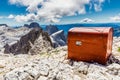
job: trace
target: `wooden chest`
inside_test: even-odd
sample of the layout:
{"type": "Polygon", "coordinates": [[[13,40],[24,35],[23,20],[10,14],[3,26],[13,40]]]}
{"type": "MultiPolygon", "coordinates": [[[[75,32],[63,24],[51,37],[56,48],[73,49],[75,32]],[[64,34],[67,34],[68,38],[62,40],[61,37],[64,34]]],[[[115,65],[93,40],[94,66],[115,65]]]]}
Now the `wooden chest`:
{"type": "Polygon", "coordinates": [[[107,60],[109,56],[112,52],[112,48],[113,34],[113,29],[110,27],[77,27],[79,28],[75,27],[77,28],[73,28],[69,30],[68,35],[68,59],[76,60],[79,61],[96,62],[103,64],[106,64],[107,60]]]}

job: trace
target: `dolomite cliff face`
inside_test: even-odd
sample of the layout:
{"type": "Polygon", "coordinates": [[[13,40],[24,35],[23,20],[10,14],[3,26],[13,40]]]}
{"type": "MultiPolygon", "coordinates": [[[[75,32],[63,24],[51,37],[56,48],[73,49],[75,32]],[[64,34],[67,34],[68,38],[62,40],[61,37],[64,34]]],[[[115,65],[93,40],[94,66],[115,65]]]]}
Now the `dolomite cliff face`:
{"type": "Polygon", "coordinates": [[[65,46],[67,43],[67,41],[65,40],[67,40],[63,30],[59,30],[56,26],[51,25],[47,25],[49,26],[46,26],[45,30],[49,35],[52,42],[53,47],[56,48],[61,46],[65,46]]]}
{"type": "Polygon", "coordinates": [[[51,41],[47,33],[45,32],[40,28],[33,28],[29,33],[21,37],[19,41],[18,41],[14,44],[11,45],[7,44],[3,47],[5,47],[4,53],[20,54],[29,54],[27,53],[33,54],[37,54],[38,50],[40,52],[49,50],[50,48],[51,50],[52,45],[51,41]]]}

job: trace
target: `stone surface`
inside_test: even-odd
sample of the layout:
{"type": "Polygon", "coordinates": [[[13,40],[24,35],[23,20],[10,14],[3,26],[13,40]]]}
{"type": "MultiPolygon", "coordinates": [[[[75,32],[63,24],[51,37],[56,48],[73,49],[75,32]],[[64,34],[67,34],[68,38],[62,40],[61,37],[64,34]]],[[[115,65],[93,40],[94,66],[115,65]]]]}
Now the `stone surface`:
{"type": "Polygon", "coordinates": [[[43,76],[39,76],[41,77],[37,80],[48,80],[47,77],[43,76]]]}
{"type": "MultiPolygon", "coordinates": [[[[47,53],[43,54],[40,55],[42,56],[36,57],[33,56],[39,56],[37,55],[31,56],[35,58],[34,59],[33,61],[32,59],[30,63],[26,65],[13,70],[9,72],[5,73],[4,78],[4,79],[7,78],[9,80],[15,78],[16,78],[16,71],[19,73],[20,72],[23,70],[23,71],[26,76],[24,76],[24,78],[27,77],[23,80],[27,80],[27,78],[31,78],[34,80],[119,80],[120,78],[120,65],[117,63],[113,61],[113,63],[109,63],[108,65],[103,65],[96,63],[90,63],[79,61],[80,62],[68,60],[67,57],[67,48],[65,45],[64,47],[60,47],[52,50],[47,53]],[[25,73],[27,72],[28,74],[25,73]]],[[[114,52],[114,57],[118,56],[119,53],[115,54],[114,52]]],[[[17,76],[20,80],[23,79],[19,76],[17,76]]],[[[119,60],[120,58],[116,58],[119,60]]],[[[32,79],[28,79],[30,80],[32,79]]]]}

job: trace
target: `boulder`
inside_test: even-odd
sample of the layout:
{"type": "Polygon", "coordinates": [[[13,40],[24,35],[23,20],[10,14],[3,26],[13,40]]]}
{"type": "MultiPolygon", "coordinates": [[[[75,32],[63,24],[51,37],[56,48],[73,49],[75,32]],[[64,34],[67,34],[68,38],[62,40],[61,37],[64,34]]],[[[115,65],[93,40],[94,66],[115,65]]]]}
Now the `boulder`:
{"type": "Polygon", "coordinates": [[[64,31],[62,30],[60,30],[50,35],[51,40],[54,48],[61,46],[65,46],[66,44],[66,38],[64,34],[64,31]]]}
{"type": "Polygon", "coordinates": [[[34,28],[27,34],[21,37],[19,41],[18,41],[14,44],[11,45],[7,44],[4,46],[5,50],[4,49],[4,53],[8,53],[19,54],[28,54],[30,51],[30,54],[37,54],[39,50],[40,51],[43,51],[41,50],[46,49],[46,52],[50,47],[51,49],[52,43],[51,45],[51,41],[47,33],[43,31],[40,27],[38,28],[36,27],[34,28]],[[47,47],[46,45],[47,43],[47,47]]]}

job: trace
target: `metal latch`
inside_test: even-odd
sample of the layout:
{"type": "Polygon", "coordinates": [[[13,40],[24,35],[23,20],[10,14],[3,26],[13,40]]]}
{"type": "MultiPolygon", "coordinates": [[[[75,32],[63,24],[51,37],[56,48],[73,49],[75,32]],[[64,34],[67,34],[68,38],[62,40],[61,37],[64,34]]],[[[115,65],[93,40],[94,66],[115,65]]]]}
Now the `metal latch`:
{"type": "Polygon", "coordinates": [[[78,46],[82,45],[82,42],[80,41],[76,41],[76,45],[78,46]]]}

